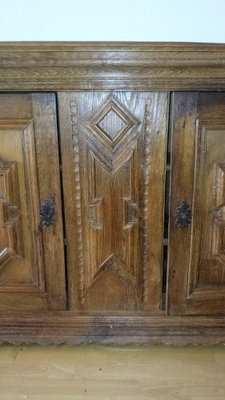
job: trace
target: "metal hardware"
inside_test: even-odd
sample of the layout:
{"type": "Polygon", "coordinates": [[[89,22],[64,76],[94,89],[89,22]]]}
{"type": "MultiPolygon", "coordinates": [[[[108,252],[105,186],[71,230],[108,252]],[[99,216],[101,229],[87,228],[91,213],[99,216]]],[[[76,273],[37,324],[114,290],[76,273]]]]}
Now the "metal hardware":
{"type": "Polygon", "coordinates": [[[49,227],[49,226],[54,224],[55,222],[55,204],[53,199],[45,198],[43,201],[40,208],[40,223],[38,228],[40,232],[42,230],[43,226],[45,226],[49,227]]]}
{"type": "Polygon", "coordinates": [[[185,229],[190,225],[192,218],[192,212],[191,207],[185,202],[187,201],[181,201],[181,202],[175,210],[176,226],[181,229],[185,229]]]}

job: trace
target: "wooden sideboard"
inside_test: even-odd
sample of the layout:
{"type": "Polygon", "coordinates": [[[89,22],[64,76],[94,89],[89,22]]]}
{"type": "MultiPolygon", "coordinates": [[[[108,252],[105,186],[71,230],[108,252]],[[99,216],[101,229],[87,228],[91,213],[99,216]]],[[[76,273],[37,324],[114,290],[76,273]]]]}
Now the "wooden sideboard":
{"type": "Polygon", "coordinates": [[[0,341],[15,343],[91,343],[138,343],[213,344],[225,342],[225,45],[177,43],[50,43],[0,43],[0,341]]]}

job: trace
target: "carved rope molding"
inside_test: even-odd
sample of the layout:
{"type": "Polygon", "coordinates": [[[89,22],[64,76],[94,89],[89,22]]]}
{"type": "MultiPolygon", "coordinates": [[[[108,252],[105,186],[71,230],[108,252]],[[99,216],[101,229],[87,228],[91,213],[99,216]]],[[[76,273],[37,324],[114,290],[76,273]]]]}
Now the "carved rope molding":
{"type": "Polygon", "coordinates": [[[148,283],[149,251],[149,246],[148,242],[149,238],[149,225],[148,221],[149,217],[149,210],[148,206],[149,198],[149,188],[150,170],[151,134],[151,101],[150,97],[148,97],[145,104],[145,110],[144,121],[145,125],[144,132],[144,159],[143,163],[144,167],[144,178],[143,201],[143,222],[142,220],[143,228],[143,302],[147,304],[148,296],[148,283]]]}
{"type": "Polygon", "coordinates": [[[81,213],[81,197],[80,174],[80,167],[79,144],[79,134],[77,118],[77,104],[75,99],[70,102],[70,115],[72,126],[73,153],[74,159],[74,169],[75,191],[75,200],[74,198],[75,203],[76,221],[76,242],[77,256],[79,279],[79,295],[80,303],[84,304],[85,300],[84,287],[84,269],[83,246],[82,218],[81,213]]]}

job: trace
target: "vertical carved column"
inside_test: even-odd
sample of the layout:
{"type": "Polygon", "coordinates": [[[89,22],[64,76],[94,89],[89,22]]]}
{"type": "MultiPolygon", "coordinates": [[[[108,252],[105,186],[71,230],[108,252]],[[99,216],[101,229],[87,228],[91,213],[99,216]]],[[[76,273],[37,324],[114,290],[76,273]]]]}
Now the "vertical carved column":
{"type": "Polygon", "coordinates": [[[80,167],[79,144],[79,133],[77,119],[77,106],[76,101],[70,101],[70,111],[72,126],[73,151],[74,163],[75,192],[75,196],[74,203],[75,201],[76,223],[76,237],[77,259],[77,263],[79,271],[79,294],[80,302],[82,305],[85,301],[84,288],[84,269],[83,246],[82,218],[81,213],[81,198],[80,175],[80,167]]]}
{"type": "Polygon", "coordinates": [[[148,287],[149,281],[148,283],[149,251],[149,228],[148,224],[149,214],[149,188],[150,170],[151,166],[150,163],[151,141],[151,99],[147,98],[145,106],[145,114],[144,119],[145,123],[144,134],[144,159],[143,163],[144,169],[144,177],[143,200],[143,219],[142,223],[143,231],[143,303],[146,303],[148,299],[148,287]]]}

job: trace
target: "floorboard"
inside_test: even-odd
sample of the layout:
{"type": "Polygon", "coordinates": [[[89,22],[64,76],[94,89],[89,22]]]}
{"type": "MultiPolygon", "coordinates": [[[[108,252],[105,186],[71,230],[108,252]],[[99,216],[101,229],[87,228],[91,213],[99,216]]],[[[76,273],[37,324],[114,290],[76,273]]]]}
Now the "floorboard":
{"type": "Polygon", "coordinates": [[[225,400],[225,347],[221,346],[210,347],[190,346],[185,347],[143,346],[134,346],[120,347],[91,345],[73,346],[13,346],[5,345],[0,347],[0,400],[20,400],[24,399],[35,400],[129,400],[225,400]]]}

